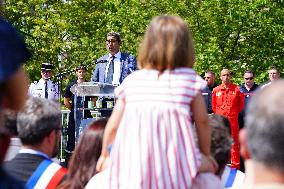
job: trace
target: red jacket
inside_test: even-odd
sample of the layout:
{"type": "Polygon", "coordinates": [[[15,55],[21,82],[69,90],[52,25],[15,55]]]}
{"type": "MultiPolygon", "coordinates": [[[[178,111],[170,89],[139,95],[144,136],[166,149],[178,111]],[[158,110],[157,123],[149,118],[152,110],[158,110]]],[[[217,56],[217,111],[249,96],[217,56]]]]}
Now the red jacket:
{"type": "Polygon", "coordinates": [[[223,115],[229,117],[234,117],[238,115],[238,113],[240,113],[244,107],[244,97],[239,88],[237,85],[230,83],[227,88],[224,84],[222,84],[213,89],[212,96],[212,108],[215,113],[223,115]]]}

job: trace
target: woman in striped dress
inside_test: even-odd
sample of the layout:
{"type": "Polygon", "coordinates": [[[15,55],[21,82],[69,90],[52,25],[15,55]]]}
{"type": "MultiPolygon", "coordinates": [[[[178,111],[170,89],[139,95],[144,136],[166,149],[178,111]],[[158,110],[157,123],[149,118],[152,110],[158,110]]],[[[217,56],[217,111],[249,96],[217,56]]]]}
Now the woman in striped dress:
{"type": "Polygon", "coordinates": [[[180,18],[176,16],[157,16],[151,23],[144,37],[138,56],[140,70],[130,74],[115,91],[118,99],[105,131],[102,153],[97,166],[97,170],[102,170],[106,159],[109,155],[107,149],[109,144],[113,143],[108,172],[108,188],[114,189],[118,188],[125,189],[163,189],[168,188],[177,189],[190,188],[198,172],[213,170],[210,155],[210,138],[211,130],[208,126],[207,114],[203,98],[200,91],[207,84],[192,68],[194,61],[194,50],[190,33],[186,23],[180,18]],[[195,141],[193,123],[195,123],[198,143],[195,141]],[[205,161],[207,166],[201,166],[201,157],[205,161]]]}

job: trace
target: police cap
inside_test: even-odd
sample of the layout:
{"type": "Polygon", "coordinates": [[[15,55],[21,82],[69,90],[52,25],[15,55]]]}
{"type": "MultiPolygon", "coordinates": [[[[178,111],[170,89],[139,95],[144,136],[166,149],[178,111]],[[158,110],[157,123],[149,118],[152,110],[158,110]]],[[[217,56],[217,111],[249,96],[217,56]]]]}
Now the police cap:
{"type": "Polygon", "coordinates": [[[53,69],[54,67],[54,65],[50,63],[45,63],[47,62],[41,64],[41,71],[49,71],[53,69]]]}

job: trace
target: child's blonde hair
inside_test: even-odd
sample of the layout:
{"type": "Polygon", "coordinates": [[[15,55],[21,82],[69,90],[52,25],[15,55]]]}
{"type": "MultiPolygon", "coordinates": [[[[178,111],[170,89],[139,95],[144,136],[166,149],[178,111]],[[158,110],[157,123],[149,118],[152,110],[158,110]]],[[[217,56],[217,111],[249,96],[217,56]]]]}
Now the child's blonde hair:
{"type": "Polygon", "coordinates": [[[138,66],[141,68],[149,68],[156,69],[162,72],[167,69],[171,70],[178,67],[188,67],[192,68],[195,59],[194,50],[190,29],[188,27],[185,21],[180,18],[181,17],[175,16],[164,15],[155,17],[151,22],[145,34],[144,39],[140,47],[138,58],[138,66]]]}

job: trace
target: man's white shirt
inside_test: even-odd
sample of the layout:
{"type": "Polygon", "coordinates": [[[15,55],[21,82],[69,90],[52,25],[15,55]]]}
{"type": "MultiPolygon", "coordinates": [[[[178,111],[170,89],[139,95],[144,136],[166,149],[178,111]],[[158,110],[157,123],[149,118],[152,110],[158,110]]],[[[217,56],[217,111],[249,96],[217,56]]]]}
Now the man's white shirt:
{"type": "MultiPolygon", "coordinates": [[[[44,98],[45,98],[45,80],[43,79],[41,79],[37,82],[31,83],[31,84],[28,91],[29,96],[44,98]]],[[[58,85],[53,83],[50,79],[49,81],[48,79],[47,84],[48,99],[57,100],[59,99],[58,85]]]]}

